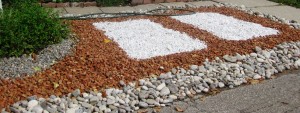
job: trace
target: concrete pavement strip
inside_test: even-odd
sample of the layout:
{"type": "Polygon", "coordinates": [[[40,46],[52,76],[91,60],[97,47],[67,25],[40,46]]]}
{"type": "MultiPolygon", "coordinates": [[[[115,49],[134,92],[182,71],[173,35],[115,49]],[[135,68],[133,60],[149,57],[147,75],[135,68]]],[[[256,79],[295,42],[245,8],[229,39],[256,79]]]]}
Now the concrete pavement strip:
{"type": "Polygon", "coordinates": [[[147,4],[143,5],[140,5],[132,7],[137,11],[140,11],[151,10],[159,8],[163,8],[164,7],[165,9],[165,6],[158,4],[147,4]]]}
{"type": "MultiPolygon", "coordinates": [[[[67,14],[88,14],[92,12],[95,13],[102,13],[100,12],[107,13],[118,13],[124,11],[139,11],[150,10],[155,9],[159,7],[178,7],[195,6],[206,6],[216,4],[215,2],[209,1],[203,1],[199,2],[200,1],[196,2],[181,2],[169,3],[151,4],[140,5],[132,7],[128,6],[122,7],[102,7],[98,8],[94,7],[87,7],[83,8],[75,7],[67,7],[65,8],[66,12],[58,12],[62,15],[67,14]],[[99,8],[100,10],[100,11],[98,10],[99,8]]],[[[61,11],[63,9],[61,8],[55,8],[53,9],[61,11]]]]}
{"type": "Polygon", "coordinates": [[[134,8],[129,6],[124,6],[126,7],[102,7],[99,9],[105,13],[118,13],[124,11],[128,12],[129,11],[135,11],[135,9],[134,8]]]}
{"type": "Polygon", "coordinates": [[[229,3],[237,5],[245,5],[247,7],[255,7],[270,6],[275,6],[280,4],[266,0],[211,0],[213,1],[223,3],[229,3]]]}
{"type": "Polygon", "coordinates": [[[66,8],[54,8],[52,9],[56,12],[61,16],[64,16],[62,15],[68,14],[66,10],[64,9],[66,8]]]}
{"type": "Polygon", "coordinates": [[[188,2],[174,2],[170,3],[159,3],[159,4],[169,8],[170,6],[170,8],[175,7],[185,7],[190,6],[192,5],[188,4],[188,2]]]}
{"type": "Polygon", "coordinates": [[[99,13],[103,13],[102,12],[99,8],[100,7],[83,7],[85,8],[77,7],[66,7],[65,10],[66,10],[68,14],[73,14],[77,15],[84,14],[99,13]]]}
{"type": "Polygon", "coordinates": [[[211,1],[197,1],[195,2],[187,2],[187,4],[189,4],[193,6],[199,7],[202,6],[212,6],[218,3],[211,1]]]}
{"type": "Polygon", "coordinates": [[[273,15],[280,17],[287,18],[285,19],[300,21],[300,17],[297,12],[299,12],[300,10],[296,8],[288,6],[277,6],[280,4],[264,0],[215,0],[211,1],[206,1],[186,2],[178,2],[170,3],[150,4],[140,5],[132,7],[128,6],[122,7],[100,7],[102,8],[94,7],[87,7],[83,8],[77,7],[55,8],[53,9],[60,12],[58,13],[61,15],[69,14],[73,14],[77,15],[80,14],[101,13],[103,12],[108,13],[116,13],[124,11],[137,11],[150,10],[154,9],[158,7],[176,7],[197,6],[211,6],[215,4],[217,4],[217,2],[224,3],[229,3],[239,5],[244,5],[249,8],[254,9],[252,10],[257,11],[273,15]]]}
{"type": "Polygon", "coordinates": [[[234,5],[245,5],[245,7],[250,8],[254,11],[257,11],[263,13],[272,15],[283,18],[290,20],[295,20],[298,22],[300,22],[300,14],[299,16],[300,9],[289,6],[283,5],[281,5],[277,3],[266,0],[214,0],[212,1],[223,3],[230,3],[234,5]]]}
{"type": "Polygon", "coordinates": [[[254,11],[262,12],[263,13],[272,15],[283,18],[290,20],[297,20],[295,21],[300,22],[300,9],[295,8],[290,6],[274,6],[272,7],[264,7],[250,8],[254,11]]]}

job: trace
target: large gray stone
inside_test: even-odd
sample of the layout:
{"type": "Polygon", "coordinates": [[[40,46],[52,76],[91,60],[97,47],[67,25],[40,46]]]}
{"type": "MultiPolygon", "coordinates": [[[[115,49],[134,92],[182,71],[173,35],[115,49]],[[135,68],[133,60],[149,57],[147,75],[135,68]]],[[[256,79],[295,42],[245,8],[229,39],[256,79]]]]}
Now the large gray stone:
{"type": "Polygon", "coordinates": [[[28,106],[27,107],[29,110],[36,106],[37,104],[38,106],[38,101],[36,100],[32,100],[28,102],[28,106]]]}
{"type": "Polygon", "coordinates": [[[73,91],[72,94],[75,98],[76,97],[80,95],[80,91],[81,90],[77,89],[73,91]]]}
{"type": "Polygon", "coordinates": [[[179,92],[177,91],[179,90],[177,86],[173,84],[171,84],[167,86],[169,88],[170,92],[174,94],[179,92]]]}
{"type": "Polygon", "coordinates": [[[162,96],[165,96],[170,94],[170,91],[168,87],[164,87],[160,92],[161,97],[162,96]]]}
{"type": "Polygon", "coordinates": [[[74,107],[76,108],[71,108],[66,110],[66,113],[75,113],[77,109],[78,111],[79,107],[74,107]]]}
{"type": "Polygon", "coordinates": [[[139,106],[143,108],[149,107],[148,106],[148,104],[144,102],[139,102],[139,106]]]}
{"type": "Polygon", "coordinates": [[[39,105],[38,105],[34,107],[33,107],[32,111],[35,113],[42,113],[43,112],[43,108],[39,105]]]}

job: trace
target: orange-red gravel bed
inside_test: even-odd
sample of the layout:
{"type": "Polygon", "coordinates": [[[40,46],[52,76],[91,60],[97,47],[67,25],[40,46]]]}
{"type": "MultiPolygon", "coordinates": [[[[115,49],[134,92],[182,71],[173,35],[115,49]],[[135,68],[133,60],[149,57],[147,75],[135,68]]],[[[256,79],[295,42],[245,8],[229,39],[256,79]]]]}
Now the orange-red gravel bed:
{"type": "Polygon", "coordinates": [[[235,17],[241,20],[248,21],[261,24],[261,25],[279,30],[281,34],[241,41],[234,41],[224,40],[215,36],[208,32],[170,18],[165,16],[141,16],[104,19],[75,20],[70,21],[73,30],[77,35],[80,40],[75,48],[74,54],[66,57],[52,66],[52,67],[42,72],[37,73],[33,76],[23,78],[7,80],[0,80],[0,108],[4,108],[11,104],[24,99],[30,96],[35,95],[42,97],[47,97],[51,95],[62,95],[67,94],[76,89],[79,89],[83,91],[98,90],[109,87],[118,87],[119,80],[130,81],[134,81],[148,76],[151,74],[158,74],[169,70],[174,67],[187,67],[191,64],[201,65],[205,58],[212,59],[216,57],[220,57],[227,54],[231,55],[237,53],[244,54],[252,52],[256,45],[264,49],[271,48],[278,44],[288,41],[300,41],[300,30],[293,29],[286,25],[264,18],[247,14],[239,10],[222,7],[221,8],[210,7],[206,8],[191,9],[200,12],[215,12],[235,17]],[[139,60],[130,59],[122,49],[118,47],[117,43],[113,42],[108,43],[104,43],[104,39],[109,39],[104,34],[104,32],[96,29],[92,24],[95,22],[106,21],[122,21],[130,19],[149,19],[164,26],[164,27],[186,33],[192,37],[197,38],[207,43],[207,49],[152,58],[145,60],[139,60]],[[54,87],[54,84],[59,84],[59,87],[54,87]],[[164,66],[163,70],[158,67],[164,66]]]}

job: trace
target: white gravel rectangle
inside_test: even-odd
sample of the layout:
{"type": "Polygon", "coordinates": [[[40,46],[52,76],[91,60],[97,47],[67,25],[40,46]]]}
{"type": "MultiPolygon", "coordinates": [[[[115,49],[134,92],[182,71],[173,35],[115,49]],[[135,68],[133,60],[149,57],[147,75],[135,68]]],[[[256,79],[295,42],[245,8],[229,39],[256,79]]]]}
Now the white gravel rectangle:
{"type": "Polygon", "coordinates": [[[172,19],[173,18],[187,24],[190,24],[200,29],[206,30],[214,35],[218,36],[220,38],[228,40],[245,40],[254,38],[262,36],[273,35],[275,35],[279,33],[279,31],[271,28],[265,27],[259,24],[254,23],[241,20],[237,19],[233,17],[224,15],[217,13],[196,13],[196,14],[180,16],[172,16],[172,19]]]}
{"type": "Polygon", "coordinates": [[[105,35],[109,38],[118,43],[121,48],[126,52],[129,57],[136,59],[147,59],[152,57],[168,55],[176,53],[193,51],[194,50],[198,50],[206,48],[207,46],[205,43],[197,39],[193,39],[193,38],[184,33],[180,33],[179,31],[173,31],[175,30],[165,28],[160,24],[152,22],[148,19],[142,19],[138,20],[131,20],[120,22],[101,22],[92,24],[98,29],[105,31],[105,35]]]}

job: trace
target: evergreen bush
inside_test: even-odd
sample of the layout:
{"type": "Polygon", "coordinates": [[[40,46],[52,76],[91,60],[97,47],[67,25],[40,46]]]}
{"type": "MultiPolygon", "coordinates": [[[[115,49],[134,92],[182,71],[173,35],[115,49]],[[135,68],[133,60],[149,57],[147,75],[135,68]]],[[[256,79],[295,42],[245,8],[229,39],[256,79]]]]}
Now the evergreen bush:
{"type": "Polygon", "coordinates": [[[46,47],[51,44],[59,43],[63,38],[66,38],[69,33],[68,29],[67,24],[63,24],[63,21],[58,18],[58,14],[53,12],[51,9],[46,9],[40,6],[35,2],[31,2],[34,0],[14,0],[15,2],[4,7],[3,11],[0,15],[0,57],[20,56],[23,54],[29,54],[33,52],[36,52],[46,47]]]}

